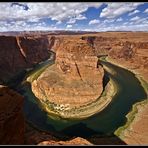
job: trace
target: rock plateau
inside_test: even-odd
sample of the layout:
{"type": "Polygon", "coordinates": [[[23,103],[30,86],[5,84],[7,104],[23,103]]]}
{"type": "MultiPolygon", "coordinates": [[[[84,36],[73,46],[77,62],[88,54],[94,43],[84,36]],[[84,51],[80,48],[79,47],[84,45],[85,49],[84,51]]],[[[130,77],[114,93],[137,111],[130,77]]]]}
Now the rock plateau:
{"type": "Polygon", "coordinates": [[[33,81],[32,85],[32,89],[34,93],[37,97],[38,98],[45,101],[47,100],[58,105],[69,106],[69,108],[79,107],[85,105],[86,105],[96,100],[101,94],[103,90],[103,82],[102,82],[104,74],[104,70],[103,70],[102,66],[98,65],[98,59],[95,55],[94,50],[86,41],[79,39],[76,40],[72,38],[68,39],[66,39],[62,41],[62,42],[56,50],[56,60],[54,65],[48,68],[41,74],[37,80],[33,81]]]}

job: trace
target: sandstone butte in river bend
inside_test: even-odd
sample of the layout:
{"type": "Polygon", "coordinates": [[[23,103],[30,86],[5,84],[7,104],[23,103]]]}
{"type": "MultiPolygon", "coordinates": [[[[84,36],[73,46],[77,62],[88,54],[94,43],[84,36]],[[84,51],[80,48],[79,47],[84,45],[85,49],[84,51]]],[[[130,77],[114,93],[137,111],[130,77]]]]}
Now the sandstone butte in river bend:
{"type": "Polygon", "coordinates": [[[56,104],[65,106],[69,106],[69,108],[78,107],[88,104],[95,100],[99,97],[103,90],[103,82],[104,71],[102,67],[103,66],[98,65],[98,59],[96,55],[95,56],[94,48],[84,40],[77,38],[72,37],[70,38],[63,38],[62,42],[59,45],[56,49],[56,58],[55,65],[52,66],[45,70],[37,80],[38,81],[33,81],[32,88],[33,91],[37,98],[44,100],[45,99],[50,100],[48,101],[53,102],[56,104]]]}
{"type": "MultiPolygon", "coordinates": [[[[57,52],[57,56],[55,69],[60,71],[61,75],[60,76],[64,75],[64,70],[67,74],[69,67],[73,70],[69,73],[71,82],[74,79],[88,79],[87,82],[89,82],[89,73],[85,77],[82,73],[88,70],[84,65],[92,65],[92,71],[98,70],[95,64],[96,62],[95,57],[103,54],[108,55],[110,60],[133,71],[143,77],[144,80],[148,81],[148,51],[148,33],[144,32],[105,32],[103,33],[88,34],[78,35],[49,35],[43,36],[37,35],[33,36],[29,34],[24,37],[22,36],[13,37],[9,36],[0,36],[0,84],[5,85],[6,81],[25,69],[33,67],[36,64],[49,58],[50,56],[49,52],[51,49],[57,52]],[[76,62],[78,65],[81,72],[82,76],[78,75],[76,66],[74,61],[71,57],[71,59],[65,58],[63,62],[63,57],[69,55],[73,49],[79,50],[81,48],[74,48],[76,47],[71,40],[75,40],[75,43],[81,47],[86,47],[87,51],[82,50],[83,59],[78,55],[74,55],[77,57],[76,62]],[[84,55],[87,57],[88,63],[84,59],[84,55]],[[82,59],[83,64],[79,64],[82,59]],[[93,50],[92,54],[89,49],[93,50]],[[90,58],[90,55],[95,58],[90,58]],[[65,66],[64,64],[69,65],[69,66],[65,66]],[[65,52],[61,52],[63,49],[65,52]]],[[[0,91],[0,144],[27,144],[27,142],[30,144],[36,144],[41,142],[46,143],[54,143],[53,140],[58,141],[53,135],[52,133],[45,134],[41,132],[34,129],[28,129],[28,125],[24,119],[22,110],[23,106],[23,98],[17,93],[11,90],[7,87],[1,86],[0,91]],[[17,125],[17,128],[14,128],[14,125],[17,125]],[[37,138],[36,142],[32,142],[36,139],[37,138]]],[[[132,122],[131,127],[132,131],[126,131],[126,136],[122,140],[127,144],[144,144],[148,143],[148,136],[146,136],[148,132],[148,118],[143,118],[148,112],[148,104],[145,104],[145,106],[140,112],[138,118],[132,122]],[[133,133],[136,133],[136,137],[131,139],[131,133],[133,138],[133,133]]],[[[105,140],[101,141],[99,138],[95,140],[102,144],[106,144],[105,140]]],[[[102,75],[99,76],[98,81],[101,82],[102,75]]],[[[94,78],[95,78],[99,72],[94,73],[94,78]]],[[[98,96],[101,91],[101,88],[99,92],[96,92],[98,96]]],[[[113,141],[111,144],[117,143],[113,141]]],[[[83,144],[83,139],[81,141],[83,144]]],[[[100,74],[102,74],[101,70],[100,74]]],[[[41,83],[45,83],[44,81],[41,83]]]]}

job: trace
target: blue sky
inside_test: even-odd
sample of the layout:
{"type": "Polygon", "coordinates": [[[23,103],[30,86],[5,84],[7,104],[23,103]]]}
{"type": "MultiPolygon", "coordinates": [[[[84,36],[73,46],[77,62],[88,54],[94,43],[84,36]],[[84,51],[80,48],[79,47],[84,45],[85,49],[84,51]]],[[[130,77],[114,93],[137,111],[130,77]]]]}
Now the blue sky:
{"type": "Polygon", "coordinates": [[[79,3],[62,3],[64,2],[59,3],[55,2],[55,3],[51,2],[47,3],[21,3],[16,2],[14,3],[0,3],[0,32],[7,31],[28,31],[33,30],[31,31],[40,30],[73,30],[96,31],[148,31],[148,3],[124,2],[96,3],[98,2],[90,3],[91,2],[79,3]]]}

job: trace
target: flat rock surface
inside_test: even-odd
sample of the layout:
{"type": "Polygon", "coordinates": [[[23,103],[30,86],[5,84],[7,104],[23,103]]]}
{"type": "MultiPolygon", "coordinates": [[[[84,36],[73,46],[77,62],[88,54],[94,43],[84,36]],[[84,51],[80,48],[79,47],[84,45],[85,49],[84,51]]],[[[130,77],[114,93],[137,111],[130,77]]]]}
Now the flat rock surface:
{"type": "Polygon", "coordinates": [[[131,123],[129,128],[127,128],[124,132],[123,131],[124,135],[122,139],[126,143],[130,145],[134,144],[139,145],[147,145],[148,143],[148,104],[143,105],[145,106],[139,106],[138,109],[138,113],[137,113],[135,118],[133,122],[131,123]]]}

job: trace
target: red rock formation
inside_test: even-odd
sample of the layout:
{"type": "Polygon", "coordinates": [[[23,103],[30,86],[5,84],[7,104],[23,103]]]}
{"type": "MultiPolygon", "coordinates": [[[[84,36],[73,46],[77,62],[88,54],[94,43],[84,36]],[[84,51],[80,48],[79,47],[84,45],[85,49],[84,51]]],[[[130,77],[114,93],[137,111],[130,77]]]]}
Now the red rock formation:
{"type": "Polygon", "coordinates": [[[23,51],[25,54],[25,58],[27,62],[28,65],[31,66],[34,64],[38,63],[48,58],[49,57],[48,52],[49,47],[47,46],[49,46],[47,38],[29,37],[19,37],[19,41],[20,45],[21,46],[23,51]]]}
{"type": "Polygon", "coordinates": [[[95,54],[93,49],[87,42],[77,38],[64,38],[56,50],[56,64],[50,67],[42,73],[38,80],[33,82],[32,85],[32,89],[35,95],[42,100],[47,99],[51,102],[53,102],[59,105],[63,104],[64,105],[68,104],[72,107],[77,107],[85,105],[95,100],[99,97],[102,92],[103,88],[103,82],[102,84],[104,72],[102,67],[97,65],[98,64],[98,60],[95,54]]]}
{"type": "Polygon", "coordinates": [[[148,70],[148,56],[147,52],[148,48],[148,41],[147,43],[148,37],[148,33],[144,32],[106,32],[102,33],[98,33],[90,35],[85,35],[81,38],[85,40],[90,44],[93,45],[94,49],[95,49],[95,53],[97,56],[104,55],[109,55],[109,56],[114,62],[119,64],[123,66],[129,68],[127,69],[133,70],[137,73],[140,73],[148,82],[148,74],[147,76],[148,70]]]}
{"type": "Polygon", "coordinates": [[[6,80],[11,77],[13,73],[15,73],[21,69],[21,68],[26,66],[26,61],[24,59],[23,55],[21,53],[17,44],[16,39],[15,37],[7,37],[1,36],[0,39],[0,69],[1,73],[0,71],[0,81],[2,81],[2,82],[6,80]]]}
{"type": "Polygon", "coordinates": [[[56,37],[54,36],[50,36],[48,37],[49,45],[49,49],[53,49],[51,48],[56,44],[55,41],[57,41],[56,37]]]}
{"type": "Polygon", "coordinates": [[[0,76],[0,82],[4,82],[7,81],[7,80],[20,72],[25,69],[28,68],[32,67],[33,65],[42,61],[49,58],[49,56],[50,56],[48,52],[49,46],[47,38],[35,37],[9,37],[1,36],[0,39],[0,71],[1,69],[0,76]]]}
{"type": "Polygon", "coordinates": [[[133,121],[128,128],[127,128],[123,131],[122,132],[120,135],[121,139],[127,143],[129,145],[135,144],[136,145],[147,145],[148,143],[148,104],[146,104],[141,106],[142,105],[137,106],[138,112],[133,120],[133,121]]]}
{"type": "Polygon", "coordinates": [[[48,145],[94,145],[85,139],[78,137],[71,140],[67,141],[54,141],[52,140],[40,142],[38,145],[43,145],[41,146],[45,145],[43,146],[48,145]]]}
{"type": "Polygon", "coordinates": [[[6,144],[7,145],[12,144],[10,145],[17,144],[23,144],[24,142],[24,125],[23,108],[23,97],[21,96],[17,93],[7,87],[1,86],[0,87],[0,144],[2,145],[6,144]]]}
{"type": "Polygon", "coordinates": [[[127,41],[123,42],[119,42],[121,43],[117,46],[112,46],[112,50],[110,51],[109,56],[113,61],[123,66],[129,68],[127,69],[133,70],[137,73],[140,73],[143,77],[144,79],[148,81],[148,74],[147,76],[148,70],[148,56],[147,52],[148,48],[148,42],[132,42],[127,41]]]}

